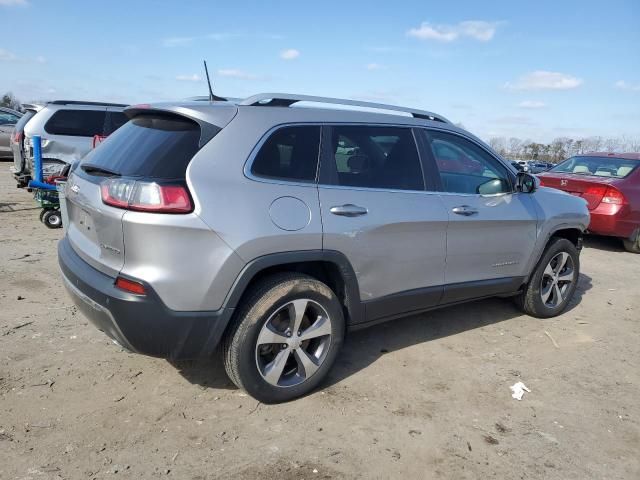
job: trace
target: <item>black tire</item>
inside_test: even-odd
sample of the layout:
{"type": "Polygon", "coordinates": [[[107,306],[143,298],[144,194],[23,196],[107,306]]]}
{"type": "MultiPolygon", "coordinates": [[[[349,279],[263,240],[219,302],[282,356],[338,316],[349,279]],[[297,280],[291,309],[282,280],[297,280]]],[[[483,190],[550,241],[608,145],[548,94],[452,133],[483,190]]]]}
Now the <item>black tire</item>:
{"type": "MultiPolygon", "coordinates": [[[[223,341],[222,347],[224,363],[227,374],[236,386],[243,389],[253,397],[264,403],[276,403],[288,401],[306,394],[315,389],[324,378],[334,363],[344,338],[345,323],[341,304],[332,290],[325,284],[309,276],[296,273],[283,273],[270,276],[260,281],[246,294],[223,341]],[[268,382],[259,367],[262,352],[257,345],[263,327],[295,300],[302,302],[301,299],[310,300],[309,304],[318,305],[328,315],[331,333],[317,370],[298,384],[280,386],[268,382]]],[[[297,366],[292,368],[301,368],[296,348],[302,348],[303,343],[287,350],[284,344],[274,343],[267,348],[274,348],[273,355],[279,355],[278,348],[282,349],[287,358],[286,362],[294,361],[297,366]]],[[[303,322],[311,322],[306,313],[303,322]]],[[[285,374],[278,374],[277,379],[285,378],[285,374]]]]}
{"type": "Polygon", "coordinates": [[[624,248],[629,252],[633,253],[640,254],[640,235],[638,235],[637,239],[634,241],[623,239],[624,248]]]}
{"type": "Polygon", "coordinates": [[[44,220],[43,219],[46,212],[50,210],[46,209],[42,209],[39,215],[39,219],[43,224],[44,222],[44,220]]]}
{"type": "Polygon", "coordinates": [[[553,238],[549,243],[544,252],[523,292],[515,298],[516,303],[526,314],[539,318],[548,318],[556,316],[563,312],[573,297],[577,286],[580,268],[579,257],[579,253],[574,244],[569,240],[562,238],[553,238]],[[556,257],[561,253],[565,253],[569,255],[572,263],[572,278],[571,283],[562,284],[567,286],[566,291],[561,294],[562,300],[557,303],[557,305],[551,306],[543,301],[543,280],[548,286],[549,278],[545,273],[545,270],[556,257]]]}
{"type": "Polygon", "coordinates": [[[43,215],[42,220],[45,225],[46,226],[51,229],[56,229],[62,227],[62,220],[61,215],[59,210],[47,210],[43,215]]]}

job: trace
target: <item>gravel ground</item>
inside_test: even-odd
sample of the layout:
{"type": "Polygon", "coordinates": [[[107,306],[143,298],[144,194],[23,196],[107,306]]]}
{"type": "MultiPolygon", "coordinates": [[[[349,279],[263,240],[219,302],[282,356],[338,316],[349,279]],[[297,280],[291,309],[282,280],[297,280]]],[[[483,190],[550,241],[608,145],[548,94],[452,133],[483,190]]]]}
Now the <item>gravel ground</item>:
{"type": "Polygon", "coordinates": [[[232,478],[453,478],[640,479],[640,315],[640,256],[624,252],[616,240],[590,238],[582,254],[582,274],[574,303],[562,317],[541,321],[521,315],[508,300],[485,300],[399,320],[350,335],[332,373],[320,390],[295,402],[273,406],[262,405],[233,387],[218,362],[172,364],[166,361],[124,353],[77,312],[60,282],[55,247],[62,232],[46,229],[38,220],[39,211],[27,191],[16,189],[4,163],[0,177],[0,413],[0,479],[158,478],[195,479],[232,478]],[[521,380],[532,390],[520,401],[512,400],[509,386],[521,380]]]}

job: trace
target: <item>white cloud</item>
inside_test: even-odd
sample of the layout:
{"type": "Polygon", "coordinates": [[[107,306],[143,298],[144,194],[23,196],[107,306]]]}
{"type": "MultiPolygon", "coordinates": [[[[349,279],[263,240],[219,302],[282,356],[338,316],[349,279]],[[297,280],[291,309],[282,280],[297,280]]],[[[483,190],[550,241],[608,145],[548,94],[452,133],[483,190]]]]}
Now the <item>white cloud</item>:
{"type": "Polygon", "coordinates": [[[636,84],[634,84],[627,82],[623,80],[620,80],[614,83],[614,87],[621,90],[640,91],[640,83],[636,84]]]}
{"type": "Polygon", "coordinates": [[[0,48],[0,61],[13,61],[17,60],[17,58],[15,54],[4,49],[0,48]]]}
{"type": "Polygon", "coordinates": [[[545,108],[547,104],[541,101],[530,100],[526,100],[519,103],[517,107],[528,109],[536,109],[545,108]]]}
{"type": "Polygon", "coordinates": [[[162,42],[163,47],[181,47],[190,45],[194,41],[194,37],[171,37],[165,38],[162,42]]]}
{"type": "Polygon", "coordinates": [[[259,76],[245,72],[241,70],[235,69],[221,69],[217,70],[217,75],[224,77],[229,77],[238,79],[249,80],[256,80],[260,78],[259,76]]]}
{"type": "Polygon", "coordinates": [[[370,63],[365,66],[366,69],[371,71],[382,70],[388,68],[384,65],[383,65],[376,63],[370,63]]]}
{"type": "Polygon", "coordinates": [[[191,74],[193,75],[180,75],[176,76],[176,80],[180,81],[195,82],[199,82],[203,80],[204,79],[200,76],[196,74],[191,74]]]}
{"type": "Polygon", "coordinates": [[[285,49],[287,50],[283,50],[280,54],[280,58],[286,60],[292,60],[298,58],[300,55],[300,51],[296,49],[285,49]]]}
{"type": "Polygon", "coordinates": [[[499,22],[491,22],[475,20],[469,20],[450,25],[434,25],[428,22],[424,22],[417,28],[413,28],[407,31],[407,36],[413,37],[422,40],[433,40],[441,42],[451,42],[463,37],[465,37],[484,42],[491,40],[495,34],[499,22]]]}
{"type": "Polygon", "coordinates": [[[552,72],[539,70],[528,73],[520,77],[517,81],[505,83],[504,88],[515,90],[567,90],[577,88],[583,83],[582,79],[567,74],[556,72],[552,72]]]}
{"type": "Polygon", "coordinates": [[[25,6],[29,4],[27,0],[0,0],[0,6],[25,6]]]}

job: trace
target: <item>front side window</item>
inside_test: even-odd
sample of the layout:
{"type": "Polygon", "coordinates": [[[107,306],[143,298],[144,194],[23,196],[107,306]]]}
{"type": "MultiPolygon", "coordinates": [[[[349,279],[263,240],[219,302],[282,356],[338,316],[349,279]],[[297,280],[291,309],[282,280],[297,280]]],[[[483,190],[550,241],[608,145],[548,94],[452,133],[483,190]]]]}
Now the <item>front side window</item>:
{"type": "Polygon", "coordinates": [[[59,110],[52,115],[45,125],[45,131],[50,134],[54,135],[75,136],[92,137],[96,135],[103,135],[106,116],[106,111],[94,110],[59,110]]]}
{"type": "Polygon", "coordinates": [[[494,194],[507,193],[511,191],[511,185],[506,168],[502,165],[487,152],[472,142],[456,135],[434,131],[429,133],[431,147],[440,175],[443,191],[452,193],[473,194],[494,194]]]}
{"type": "Polygon", "coordinates": [[[424,185],[421,166],[412,132],[410,128],[375,126],[334,126],[331,130],[331,137],[327,161],[331,163],[333,179],[329,183],[344,186],[384,189],[411,190],[424,190],[424,185]]]}
{"type": "Polygon", "coordinates": [[[320,131],[320,126],[291,126],[281,128],[275,131],[260,148],[252,164],[251,171],[253,175],[273,179],[301,182],[315,182],[319,155],[320,131]]]}

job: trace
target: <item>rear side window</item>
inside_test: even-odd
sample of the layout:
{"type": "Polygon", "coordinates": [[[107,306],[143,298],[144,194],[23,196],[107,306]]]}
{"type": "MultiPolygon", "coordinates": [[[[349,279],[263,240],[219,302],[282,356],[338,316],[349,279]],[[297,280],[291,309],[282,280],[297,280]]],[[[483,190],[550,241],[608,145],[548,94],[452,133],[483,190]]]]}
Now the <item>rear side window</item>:
{"type": "Polygon", "coordinates": [[[86,110],[59,110],[53,114],[51,118],[46,123],[44,128],[47,133],[55,135],[93,137],[95,135],[103,135],[106,116],[106,111],[86,110]]]}
{"type": "Polygon", "coordinates": [[[261,147],[252,164],[251,173],[257,176],[275,179],[304,182],[315,182],[319,155],[320,131],[320,126],[292,126],[282,128],[273,133],[261,147]]]}
{"type": "Polygon", "coordinates": [[[334,126],[331,130],[331,139],[327,161],[330,165],[330,174],[332,178],[325,180],[331,184],[368,188],[407,190],[423,190],[424,186],[421,166],[416,146],[411,129],[398,127],[370,126],[334,126]]]}
{"type": "Polygon", "coordinates": [[[110,111],[107,115],[107,120],[104,135],[108,136],[109,135],[122,126],[129,120],[124,112],[110,111]]]}
{"type": "Polygon", "coordinates": [[[19,121],[20,117],[11,113],[7,112],[4,112],[0,111],[0,125],[14,125],[19,121]]]}
{"type": "Polygon", "coordinates": [[[188,164],[199,149],[200,128],[197,123],[184,117],[160,115],[140,115],[132,119],[112,134],[97,148],[89,153],[82,161],[82,166],[92,165],[124,176],[162,179],[184,179],[188,164]]]}

